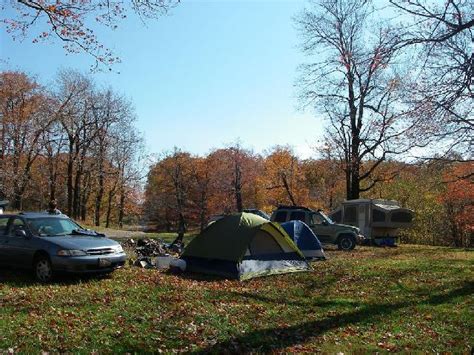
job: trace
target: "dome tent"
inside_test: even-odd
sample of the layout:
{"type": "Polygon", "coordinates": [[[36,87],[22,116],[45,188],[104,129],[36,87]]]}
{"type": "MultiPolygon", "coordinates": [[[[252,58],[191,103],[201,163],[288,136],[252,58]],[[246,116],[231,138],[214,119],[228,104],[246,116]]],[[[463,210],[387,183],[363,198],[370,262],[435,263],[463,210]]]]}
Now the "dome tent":
{"type": "Polygon", "coordinates": [[[224,217],[211,224],[188,244],[181,258],[185,260],[187,271],[218,275],[229,278],[243,280],[255,277],[268,275],[302,271],[307,271],[311,269],[301,252],[287,234],[278,224],[270,222],[259,216],[248,213],[239,213],[224,217]]]}
{"type": "Polygon", "coordinates": [[[326,259],[321,243],[315,234],[307,224],[301,221],[297,220],[293,220],[281,224],[282,228],[286,231],[307,259],[317,258],[318,259],[326,259]]]}

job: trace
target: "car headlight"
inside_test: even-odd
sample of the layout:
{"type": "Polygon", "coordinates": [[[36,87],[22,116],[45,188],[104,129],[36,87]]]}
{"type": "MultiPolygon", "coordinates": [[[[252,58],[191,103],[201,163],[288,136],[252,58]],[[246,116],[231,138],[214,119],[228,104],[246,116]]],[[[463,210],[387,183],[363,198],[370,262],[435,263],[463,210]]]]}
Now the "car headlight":
{"type": "Polygon", "coordinates": [[[121,245],[119,245],[114,248],[116,253],[123,253],[123,249],[121,245]]]}
{"type": "Polygon", "coordinates": [[[59,250],[57,253],[58,256],[86,256],[87,254],[87,253],[81,250],[59,250]]]}

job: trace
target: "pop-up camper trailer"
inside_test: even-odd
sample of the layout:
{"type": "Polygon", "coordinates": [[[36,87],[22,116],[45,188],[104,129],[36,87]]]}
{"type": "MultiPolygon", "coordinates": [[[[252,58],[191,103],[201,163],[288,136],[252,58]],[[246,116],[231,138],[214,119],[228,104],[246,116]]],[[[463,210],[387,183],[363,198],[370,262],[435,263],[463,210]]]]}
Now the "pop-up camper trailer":
{"type": "Polygon", "coordinates": [[[334,222],[347,224],[357,226],[361,232],[368,240],[377,245],[394,245],[400,228],[406,228],[411,226],[414,214],[412,210],[400,207],[397,201],[390,200],[368,199],[357,199],[343,202],[342,206],[331,212],[329,216],[334,222]]]}

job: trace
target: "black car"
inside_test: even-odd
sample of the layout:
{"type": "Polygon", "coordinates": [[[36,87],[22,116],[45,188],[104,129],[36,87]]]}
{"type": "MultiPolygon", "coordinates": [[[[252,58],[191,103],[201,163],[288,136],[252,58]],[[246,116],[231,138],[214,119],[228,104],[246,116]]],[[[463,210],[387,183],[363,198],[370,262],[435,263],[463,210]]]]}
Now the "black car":
{"type": "Polygon", "coordinates": [[[21,213],[17,214],[0,214],[0,265],[28,269],[33,269],[36,279],[41,282],[49,282],[56,272],[85,273],[109,273],[119,267],[123,266],[126,260],[126,256],[120,244],[96,232],[84,229],[64,214],[35,213],[21,213]]]}

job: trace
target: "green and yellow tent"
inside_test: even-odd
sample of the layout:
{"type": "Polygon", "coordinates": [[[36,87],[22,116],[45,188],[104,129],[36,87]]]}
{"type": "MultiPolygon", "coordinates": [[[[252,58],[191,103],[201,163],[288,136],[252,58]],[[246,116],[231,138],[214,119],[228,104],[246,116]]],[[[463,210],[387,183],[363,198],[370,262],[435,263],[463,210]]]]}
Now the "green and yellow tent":
{"type": "Polygon", "coordinates": [[[239,213],[223,217],[210,225],[190,242],[184,251],[182,257],[186,262],[186,271],[218,275],[229,278],[243,280],[255,277],[292,272],[307,271],[311,268],[298,248],[280,225],[266,220],[259,216],[248,213],[239,213]]]}

